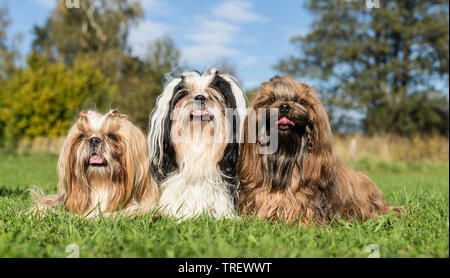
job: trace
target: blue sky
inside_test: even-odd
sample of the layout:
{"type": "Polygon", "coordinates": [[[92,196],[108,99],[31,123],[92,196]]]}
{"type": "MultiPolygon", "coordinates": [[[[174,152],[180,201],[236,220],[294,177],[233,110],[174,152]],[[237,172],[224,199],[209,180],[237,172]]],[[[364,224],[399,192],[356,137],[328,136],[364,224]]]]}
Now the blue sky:
{"type": "MultiPolygon", "coordinates": [[[[238,78],[243,81],[243,86],[248,89],[255,87],[275,74],[272,67],[279,59],[295,53],[295,46],[289,43],[289,36],[307,33],[313,19],[303,7],[303,1],[291,0],[278,1],[268,0],[221,0],[217,1],[205,0],[186,1],[178,0],[134,0],[141,2],[145,12],[145,19],[131,30],[129,42],[135,55],[141,56],[145,54],[145,47],[148,43],[165,35],[169,36],[174,39],[176,46],[182,51],[182,60],[196,69],[201,71],[211,66],[225,58],[236,68],[238,78]]],[[[20,33],[23,39],[20,46],[22,56],[26,56],[31,47],[33,23],[42,25],[55,5],[55,0],[0,0],[1,7],[6,1],[12,21],[9,30],[10,36],[20,33]]]]}

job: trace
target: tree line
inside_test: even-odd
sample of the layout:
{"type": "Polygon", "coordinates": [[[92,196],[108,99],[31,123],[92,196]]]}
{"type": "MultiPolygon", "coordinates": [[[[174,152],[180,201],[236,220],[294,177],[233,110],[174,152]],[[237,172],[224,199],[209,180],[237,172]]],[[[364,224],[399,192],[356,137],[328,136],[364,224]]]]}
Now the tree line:
{"type": "Polygon", "coordinates": [[[330,0],[307,0],[305,6],[315,17],[311,32],[303,36],[294,36],[290,41],[298,47],[298,54],[283,59],[274,67],[280,71],[301,78],[307,77],[316,80],[334,127],[343,130],[356,127],[368,134],[380,134],[393,133],[407,136],[416,133],[428,134],[433,133],[449,135],[449,100],[448,96],[449,68],[449,0],[381,0],[378,7],[367,8],[364,1],[330,0]]]}
{"type": "MultiPolygon", "coordinates": [[[[436,133],[449,136],[448,79],[449,40],[448,1],[382,1],[382,7],[369,9],[361,1],[331,0],[306,1],[305,7],[316,17],[309,34],[292,37],[291,42],[299,48],[293,56],[282,58],[274,67],[276,71],[302,79],[309,78],[319,90],[335,130],[342,132],[357,130],[370,134],[382,134],[391,133],[403,135],[436,133]]],[[[58,4],[42,26],[34,25],[31,52],[27,54],[25,66],[17,64],[19,54],[7,31],[11,20],[6,6],[0,7],[0,146],[14,147],[20,139],[41,136],[59,136],[65,134],[78,112],[85,108],[107,109],[118,108],[125,113],[145,131],[148,126],[148,117],[157,97],[163,89],[164,75],[180,64],[180,53],[171,38],[165,37],[148,44],[146,55],[140,58],[132,55],[128,39],[130,28],[143,19],[143,11],[138,1],[122,0],[94,0],[80,1],[80,9],[67,9],[64,0],[56,0],[58,4]]],[[[233,67],[225,62],[223,66],[233,73],[233,67]]]]}
{"type": "Polygon", "coordinates": [[[144,58],[133,57],[127,40],[130,28],[144,17],[142,9],[137,1],[119,0],[90,0],[80,2],[80,8],[67,8],[64,1],[60,1],[43,26],[34,25],[31,52],[26,59],[26,66],[14,67],[15,50],[7,47],[6,29],[10,21],[5,6],[0,11],[0,72],[2,76],[0,83],[0,141],[5,145],[13,146],[24,137],[32,138],[38,136],[60,136],[66,133],[76,115],[81,109],[92,108],[103,110],[119,107],[122,112],[128,114],[143,130],[147,128],[148,117],[158,95],[162,91],[164,74],[170,71],[180,63],[180,52],[168,36],[149,44],[144,58]]]}

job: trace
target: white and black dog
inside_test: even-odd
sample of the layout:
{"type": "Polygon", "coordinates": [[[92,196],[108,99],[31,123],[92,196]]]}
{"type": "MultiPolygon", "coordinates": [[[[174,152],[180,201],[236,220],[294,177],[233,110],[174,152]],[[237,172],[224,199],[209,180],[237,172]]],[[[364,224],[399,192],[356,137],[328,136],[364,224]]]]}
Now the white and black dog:
{"type": "Polygon", "coordinates": [[[236,165],[238,160],[240,135],[246,111],[246,98],[244,92],[232,76],[225,74],[219,74],[215,68],[203,73],[195,71],[187,72],[169,82],[158,99],[150,120],[150,131],[148,141],[150,150],[149,154],[153,174],[161,189],[160,206],[163,214],[182,218],[198,216],[202,214],[207,214],[215,218],[230,217],[235,216],[235,208],[239,183],[237,177],[236,165]]]}

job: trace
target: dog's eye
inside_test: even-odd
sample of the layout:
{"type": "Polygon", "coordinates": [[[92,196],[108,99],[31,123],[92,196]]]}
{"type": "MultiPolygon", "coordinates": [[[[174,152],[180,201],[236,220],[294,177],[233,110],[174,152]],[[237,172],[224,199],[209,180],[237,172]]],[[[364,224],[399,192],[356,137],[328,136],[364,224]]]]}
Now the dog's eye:
{"type": "Polygon", "coordinates": [[[298,101],[299,104],[303,106],[307,106],[308,104],[305,100],[301,99],[298,101]]]}
{"type": "Polygon", "coordinates": [[[82,134],[81,134],[76,138],[79,140],[83,140],[84,139],[84,135],[82,134]]]}
{"type": "Polygon", "coordinates": [[[178,91],[175,96],[172,100],[171,105],[172,108],[175,107],[175,106],[178,102],[189,94],[189,91],[185,89],[182,89],[178,91]]]}
{"type": "Polygon", "coordinates": [[[113,134],[108,134],[108,138],[112,140],[113,141],[117,142],[119,139],[117,135],[113,134]]]}

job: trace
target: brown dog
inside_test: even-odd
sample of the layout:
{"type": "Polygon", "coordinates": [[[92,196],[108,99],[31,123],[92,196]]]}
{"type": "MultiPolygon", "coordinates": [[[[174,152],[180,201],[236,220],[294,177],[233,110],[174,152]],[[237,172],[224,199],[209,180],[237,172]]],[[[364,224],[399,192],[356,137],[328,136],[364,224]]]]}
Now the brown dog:
{"type": "Polygon", "coordinates": [[[334,157],[332,150],[332,134],[327,115],[315,91],[308,85],[297,82],[290,78],[277,76],[263,84],[253,97],[249,105],[249,110],[244,127],[244,141],[240,154],[238,167],[240,182],[239,203],[241,212],[250,215],[256,214],[261,219],[283,220],[288,222],[300,220],[302,224],[314,222],[328,223],[331,219],[341,217],[351,221],[355,218],[361,221],[378,216],[392,210],[400,212],[400,208],[389,206],[384,199],[383,194],[369,178],[346,165],[334,157]],[[273,131],[278,132],[278,147],[273,154],[261,154],[260,149],[262,145],[258,138],[255,143],[249,142],[249,117],[257,120],[258,132],[267,133],[270,120],[260,124],[262,113],[268,120],[271,107],[278,109],[273,131]],[[257,108],[265,108],[263,113],[257,108]]]}
{"type": "Polygon", "coordinates": [[[35,208],[41,211],[58,207],[62,207],[67,211],[90,217],[98,215],[99,211],[104,215],[109,215],[120,210],[127,215],[143,214],[157,207],[159,196],[159,189],[150,174],[150,165],[145,137],[141,131],[129,121],[126,116],[115,111],[103,115],[93,111],[82,111],[77,121],[71,128],[62,148],[58,163],[59,189],[58,195],[43,196],[40,190],[34,192],[35,208]]]}

